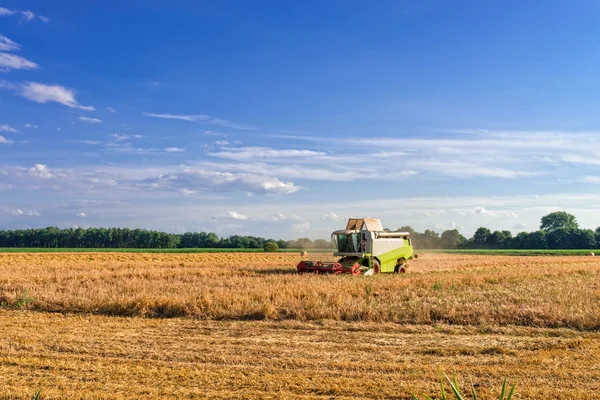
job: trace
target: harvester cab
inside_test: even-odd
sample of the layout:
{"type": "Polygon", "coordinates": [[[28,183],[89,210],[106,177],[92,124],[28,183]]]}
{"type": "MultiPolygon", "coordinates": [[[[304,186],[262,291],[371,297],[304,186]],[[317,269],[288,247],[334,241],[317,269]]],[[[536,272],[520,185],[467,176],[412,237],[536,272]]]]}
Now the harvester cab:
{"type": "Polygon", "coordinates": [[[337,262],[301,261],[297,267],[299,273],[309,272],[314,273],[328,273],[339,274],[346,273],[354,275],[371,275],[377,273],[405,273],[408,266],[408,261],[415,256],[409,232],[388,232],[384,230],[380,220],[372,218],[349,218],[346,229],[333,232],[331,236],[337,250],[333,255],[339,258],[337,262]]]}

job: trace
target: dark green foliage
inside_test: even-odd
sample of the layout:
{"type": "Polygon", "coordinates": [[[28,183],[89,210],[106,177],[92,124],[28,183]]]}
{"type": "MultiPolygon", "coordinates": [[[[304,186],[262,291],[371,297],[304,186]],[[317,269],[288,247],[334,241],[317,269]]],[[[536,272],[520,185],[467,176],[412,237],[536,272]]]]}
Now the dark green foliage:
{"type": "Polygon", "coordinates": [[[458,248],[462,246],[466,241],[465,237],[461,234],[459,232],[456,228],[452,230],[447,230],[442,233],[440,240],[440,244],[442,248],[458,248]]]}
{"type": "Polygon", "coordinates": [[[559,212],[554,212],[542,217],[541,222],[540,229],[546,231],[550,231],[558,229],[574,230],[578,229],[578,224],[574,215],[568,213],[563,211],[557,211],[559,212]]]}
{"type": "Polygon", "coordinates": [[[272,241],[269,241],[264,244],[263,248],[265,252],[276,252],[280,249],[279,248],[276,242],[272,241]]]}
{"type": "Polygon", "coordinates": [[[488,228],[483,227],[479,227],[474,234],[473,239],[473,243],[476,248],[486,248],[488,245],[490,240],[491,232],[488,228]]]}
{"type": "Polygon", "coordinates": [[[0,248],[67,248],[148,249],[202,248],[253,249],[262,249],[264,244],[270,240],[260,237],[235,235],[225,238],[220,238],[214,233],[197,232],[180,234],[176,234],[140,229],[117,228],[59,229],[55,227],[49,227],[40,229],[16,230],[0,231],[0,248]]]}

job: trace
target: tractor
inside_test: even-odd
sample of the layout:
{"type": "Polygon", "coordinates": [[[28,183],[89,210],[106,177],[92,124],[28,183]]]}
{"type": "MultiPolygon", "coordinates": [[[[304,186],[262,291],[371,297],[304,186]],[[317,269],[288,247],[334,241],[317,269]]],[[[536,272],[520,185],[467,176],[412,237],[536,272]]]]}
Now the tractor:
{"type": "Polygon", "coordinates": [[[339,257],[337,263],[303,260],[297,266],[298,273],[329,273],[334,274],[371,275],[381,273],[405,273],[408,266],[408,261],[417,257],[413,248],[409,232],[389,232],[384,230],[379,219],[371,218],[350,218],[345,230],[334,231],[331,236],[337,250],[332,256],[339,257]]]}

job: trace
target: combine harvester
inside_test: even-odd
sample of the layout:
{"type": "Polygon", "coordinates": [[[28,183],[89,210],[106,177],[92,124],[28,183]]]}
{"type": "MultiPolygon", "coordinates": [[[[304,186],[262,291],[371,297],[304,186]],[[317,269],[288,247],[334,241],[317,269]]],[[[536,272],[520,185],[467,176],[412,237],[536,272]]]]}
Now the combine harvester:
{"type": "Polygon", "coordinates": [[[378,273],[405,273],[408,266],[408,260],[416,258],[408,232],[385,232],[380,220],[372,218],[350,218],[345,230],[334,231],[331,236],[338,250],[333,255],[340,258],[336,263],[325,263],[318,261],[302,261],[297,265],[298,273],[330,273],[334,274],[371,275],[378,273]]]}

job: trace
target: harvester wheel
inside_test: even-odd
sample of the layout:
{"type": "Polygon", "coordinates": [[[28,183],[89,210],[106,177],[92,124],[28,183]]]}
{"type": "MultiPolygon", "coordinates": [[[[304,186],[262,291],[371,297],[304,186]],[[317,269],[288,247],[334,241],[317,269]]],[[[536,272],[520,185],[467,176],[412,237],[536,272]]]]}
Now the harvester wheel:
{"type": "Polygon", "coordinates": [[[378,260],[373,260],[373,265],[374,273],[376,274],[380,273],[380,264],[378,260]]]}
{"type": "Polygon", "coordinates": [[[398,260],[394,270],[395,273],[405,273],[407,268],[408,268],[408,264],[406,260],[403,258],[402,258],[398,260]]]}

